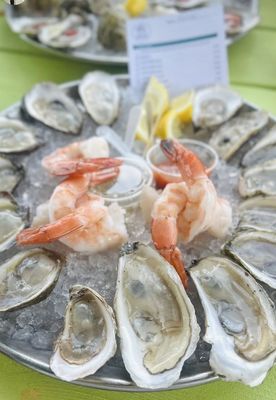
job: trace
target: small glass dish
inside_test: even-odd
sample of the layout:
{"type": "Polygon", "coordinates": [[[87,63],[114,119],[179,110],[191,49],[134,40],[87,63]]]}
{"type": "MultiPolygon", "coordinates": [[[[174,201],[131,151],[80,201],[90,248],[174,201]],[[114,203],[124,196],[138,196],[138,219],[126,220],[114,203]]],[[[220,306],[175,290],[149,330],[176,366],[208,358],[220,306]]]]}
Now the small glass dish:
{"type": "MultiPolygon", "coordinates": [[[[169,163],[167,158],[163,153],[160,147],[160,142],[151,147],[148,151],[146,155],[146,159],[148,164],[152,170],[155,181],[158,188],[163,188],[169,183],[181,182],[182,180],[181,176],[176,165],[169,163]],[[162,168],[158,166],[162,164],[162,168]]],[[[218,156],[216,152],[212,147],[205,143],[197,140],[191,139],[178,139],[178,142],[194,152],[202,162],[206,169],[206,173],[210,175],[217,165],[218,161],[218,156]]]]}
{"type": "Polygon", "coordinates": [[[131,206],[135,206],[138,202],[142,191],[145,185],[152,185],[153,176],[152,172],[145,161],[141,161],[135,158],[130,158],[118,157],[124,162],[120,167],[120,172],[117,178],[109,182],[97,186],[93,189],[93,193],[100,195],[105,199],[107,203],[117,202],[121,206],[126,208],[131,206]]]}

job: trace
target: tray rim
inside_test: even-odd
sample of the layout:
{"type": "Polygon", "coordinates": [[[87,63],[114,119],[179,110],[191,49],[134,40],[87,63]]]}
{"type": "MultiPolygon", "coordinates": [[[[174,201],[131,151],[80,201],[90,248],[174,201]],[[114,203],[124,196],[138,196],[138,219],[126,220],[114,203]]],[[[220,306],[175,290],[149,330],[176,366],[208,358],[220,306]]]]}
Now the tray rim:
{"type": "MultiPolygon", "coordinates": [[[[62,382],[69,383],[79,386],[112,391],[131,392],[156,392],[169,391],[188,388],[198,386],[220,380],[220,377],[211,370],[193,375],[189,377],[181,377],[171,386],[165,389],[156,389],[152,390],[138,387],[131,379],[129,380],[114,378],[102,377],[91,375],[83,379],[70,382],[66,382],[57,377],[51,370],[49,364],[35,359],[20,351],[10,347],[0,341],[0,353],[1,353],[17,362],[38,372],[62,382]]],[[[80,83],[80,80],[72,80],[58,85],[63,89],[69,89],[74,87],[80,83]]],[[[0,116],[5,115],[16,108],[20,107],[21,101],[18,101],[3,110],[0,110],[0,116]]],[[[114,74],[114,79],[129,81],[129,74],[114,74]]],[[[261,108],[247,101],[243,101],[245,105],[258,110],[261,108]]],[[[269,118],[276,123],[276,118],[269,113],[269,118]]]]}

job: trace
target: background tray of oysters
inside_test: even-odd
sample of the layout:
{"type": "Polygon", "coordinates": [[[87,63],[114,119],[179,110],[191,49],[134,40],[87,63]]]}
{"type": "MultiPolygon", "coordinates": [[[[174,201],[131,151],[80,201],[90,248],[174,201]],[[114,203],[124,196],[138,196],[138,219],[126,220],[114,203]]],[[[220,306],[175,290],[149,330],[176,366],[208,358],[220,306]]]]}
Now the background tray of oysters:
{"type": "MultiPolygon", "coordinates": [[[[88,256],[75,253],[60,243],[44,246],[64,256],[66,261],[56,285],[48,297],[40,302],[18,310],[0,313],[0,350],[17,361],[46,374],[54,376],[48,366],[54,342],[62,328],[65,308],[69,298],[68,289],[75,284],[83,284],[97,290],[112,306],[116,283],[118,251],[114,251],[88,256]]],[[[55,179],[47,174],[41,167],[41,158],[57,148],[78,140],[84,139],[93,135],[97,126],[85,112],[78,94],[78,82],[72,82],[62,86],[83,112],[84,123],[79,137],[58,132],[28,118],[21,108],[21,103],[16,104],[2,113],[5,117],[22,119],[36,135],[41,146],[31,152],[7,157],[12,161],[23,168],[24,176],[14,191],[13,194],[28,222],[32,221],[37,206],[48,199],[57,183],[55,179]]],[[[180,378],[171,388],[176,389],[205,383],[217,379],[208,364],[210,345],[203,341],[204,331],[204,312],[192,281],[190,279],[188,293],[195,307],[198,321],[201,328],[201,338],[195,352],[185,364],[180,378]]],[[[241,199],[238,193],[238,184],[240,172],[240,161],[247,150],[276,123],[271,117],[265,128],[240,148],[230,162],[220,161],[220,166],[212,173],[212,179],[219,194],[230,201],[234,211],[234,229],[238,222],[237,209],[241,199]]],[[[81,385],[116,390],[143,390],[134,385],[124,367],[119,350],[116,355],[94,375],[76,382],[81,385]]],[[[202,234],[185,248],[181,247],[188,269],[195,261],[207,256],[220,253],[221,246],[231,237],[222,240],[212,238],[207,234],[202,234]]],[[[145,225],[139,207],[128,209],[126,215],[126,223],[130,240],[140,241],[148,244],[151,241],[149,227],[145,225]]],[[[133,103],[127,76],[116,77],[121,96],[119,115],[112,127],[118,132],[123,132],[126,127],[129,110],[133,103]]],[[[191,125],[184,131],[185,135],[205,141],[210,138],[210,132],[195,128],[191,125]]],[[[0,254],[0,264],[18,250],[14,246],[0,254]]],[[[271,298],[276,304],[276,291],[263,284],[271,298]]],[[[257,109],[245,103],[237,114],[257,109]]],[[[112,149],[111,154],[117,155],[112,149]]]]}
{"type": "MultiPolygon", "coordinates": [[[[44,50],[57,55],[65,57],[93,62],[118,65],[127,65],[128,59],[125,50],[120,49],[122,41],[125,42],[125,28],[121,21],[120,13],[114,12],[112,7],[107,17],[105,15],[106,9],[111,7],[106,6],[106,1],[92,0],[52,0],[48,1],[42,0],[36,1],[30,0],[16,7],[6,6],[6,18],[12,30],[19,33],[22,39],[44,50]],[[85,44],[75,48],[60,49],[49,46],[39,40],[34,36],[20,33],[19,24],[21,17],[36,18],[45,17],[53,17],[64,18],[71,13],[76,11],[85,17],[87,26],[91,26],[92,36],[85,44]],[[86,11],[90,9],[96,10],[97,15],[86,11]],[[115,38],[119,38],[114,45],[115,38]],[[114,34],[114,30],[117,30],[117,34],[114,34]],[[99,37],[104,38],[99,40],[99,37]],[[116,50],[114,46],[118,47],[116,50]]],[[[259,23],[259,17],[258,0],[199,0],[194,2],[199,6],[204,6],[220,2],[224,3],[225,11],[237,13],[242,16],[242,24],[241,29],[237,32],[233,31],[232,34],[227,34],[226,41],[227,45],[230,45],[245,35],[259,23]]],[[[150,3],[152,8],[151,15],[161,15],[172,11],[165,11],[172,9],[166,7],[174,5],[174,0],[151,0],[150,3]],[[163,8],[158,11],[154,11],[156,5],[163,8]]],[[[116,0],[111,4],[123,4],[122,0],[116,0]]],[[[185,12],[186,8],[177,8],[178,12],[185,12]]]]}

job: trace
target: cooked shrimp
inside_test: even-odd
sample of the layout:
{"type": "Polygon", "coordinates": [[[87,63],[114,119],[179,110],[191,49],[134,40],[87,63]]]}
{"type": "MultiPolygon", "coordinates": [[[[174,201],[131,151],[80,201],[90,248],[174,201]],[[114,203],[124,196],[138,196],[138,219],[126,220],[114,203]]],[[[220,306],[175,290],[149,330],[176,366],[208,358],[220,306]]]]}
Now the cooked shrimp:
{"type": "Polygon", "coordinates": [[[177,247],[177,242],[178,236],[186,243],[190,242],[195,236],[204,231],[208,231],[213,235],[217,237],[224,237],[232,223],[232,212],[231,207],[227,200],[218,197],[214,186],[212,182],[208,177],[202,164],[195,154],[175,141],[169,140],[163,140],[161,143],[161,148],[170,161],[176,163],[184,182],[168,184],[154,205],[152,212],[152,236],[154,244],[162,256],[174,265],[184,284],[187,285],[187,278],[179,249],[177,247]]]}
{"type": "MultiPolygon", "coordinates": [[[[93,137],[89,139],[84,141],[71,143],[71,144],[65,147],[57,149],[49,155],[43,158],[42,162],[42,166],[49,172],[54,175],[66,175],[74,172],[74,167],[76,172],[84,173],[86,172],[90,172],[89,167],[89,161],[92,159],[101,158],[105,158],[109,157],[109,149],[108,144],[105,139],[97,137],[93,137]],[[67,166],[69,169],[67,172],[63,173],[63,169],[67,166]]],[[[92,167],[92,171],[94,171],[93,166],[92,167]]]]}
{"type": "Polygon", "coordinates": [[[72,175],[57,186],[52,195],[48,204],[48,213],[50,223],[43,226],[26,229],[19,234],[16,241],[21,245],[47,243],[52,241],[59,240],[77,252],[95,253],[119,246],[127,240],[127,233],[124,221],[124,210],[116,204],[105,206],[103,198],[97,195],[88,192],[89,187],[106,181],[115,178],[118,174],[118,160],[114,160],[115,167],[91,174],[76,175],[72,175]]]}

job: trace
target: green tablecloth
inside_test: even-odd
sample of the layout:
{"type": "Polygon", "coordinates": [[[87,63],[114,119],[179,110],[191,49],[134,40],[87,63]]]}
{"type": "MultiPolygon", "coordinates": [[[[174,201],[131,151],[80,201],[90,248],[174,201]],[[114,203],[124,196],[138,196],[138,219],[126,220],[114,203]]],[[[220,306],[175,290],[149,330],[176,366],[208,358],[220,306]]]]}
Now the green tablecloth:
{"type": "MultiPolygon", "coordinates": [[[[125,399],[176,400],[184,398],[188,400],[214,400],[218,399],[231,400],[239,399],[244,400],[271,400],[276,398],[276,366],[269,374],[263,385],[253,389],[248,388],[238,383],[217,382],[195,388],[157,393],[122,393],[82,388],[71,384],[64,383],[42,375],[18,364],[4,356],[0,354],[0,400],[84,400],[89,399],[108,400],[125,399]]],[[[276,0],[260,0],[261,6],[261,24],[252,32],[229,49],[230,77],[231,85],[243,95],[245,99],[252,102],[276,115],[276,0]]],[[[24,43],[15,35],[9,31],[4,18],[0,14],[0,110],[19,100],[22,96],[34,83],[44,80],[50,80],[58,83],[80,78],[85,72],[100,67],[77,61],[71,61],[51,56],[24,43]]],[[[119,68],[103,68],[115,73],[126,72],[119,68]]]]}

